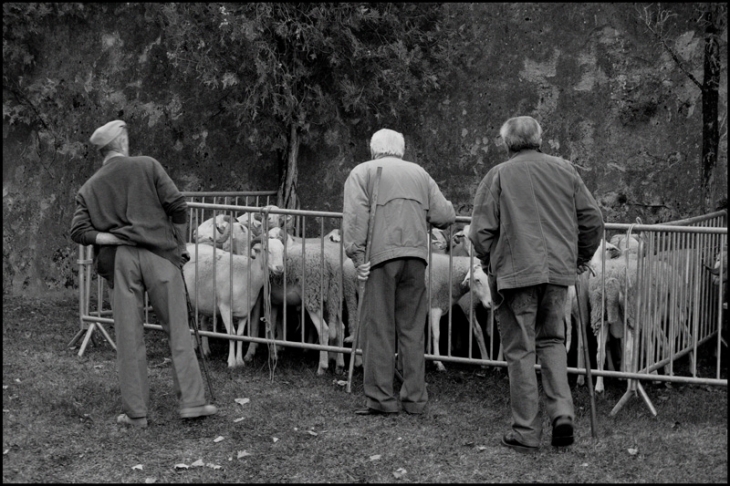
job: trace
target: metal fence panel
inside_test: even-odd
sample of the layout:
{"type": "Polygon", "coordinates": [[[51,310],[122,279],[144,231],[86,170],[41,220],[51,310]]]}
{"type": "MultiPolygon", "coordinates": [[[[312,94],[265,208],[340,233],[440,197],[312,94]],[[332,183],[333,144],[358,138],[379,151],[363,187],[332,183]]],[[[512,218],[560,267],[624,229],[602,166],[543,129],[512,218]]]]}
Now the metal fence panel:
{"type": "MultiPolygon", "coordinates": [[[[630,391],[643,393],[639,379],[727,386],[727,379],[720,379],[720,352],[723,341],[721,330],[724,319],[721,295],[724,287],[713,284],[705,266],[714,263],[716,256],[727,242],[726,212],[722,211],[684,221],[657,225],[607,223],[605,231],[637,236],[642,243],[634,258],[636,273],[630,294],[625,292],[621,367],[617,370],[594,369],[595,376],[628,378],[630,391]],[[696,367],[698,347],[711,340],[716,343],[717,365],[712,376],[700,376],[696,367]],[[690,360],[690,374],[681,374],[676,361],[687,355],[690,360]]],[[[354,331],[356,309],[347,308],[346,259],[342,244],[321,237],[332,230],[341,230],[342,214],[334,212],[261,208],[269,205],[275,192],[250,194],[228,193],[185,193],[190,199],[190,240],[194,228],[205,219],[226,214],[233,219],[246,212],[249,224],[254,213],[262,217],[265,231],[270,229],[269,215],[291,216],[293,221],[287,228],[291,234],[291,243],[285,246],[285,267],[283,279],[273,285],[267,278],[264,287],[263,317],[249,313],[247,331],[238,336],[202,329],[201,336],[249,342],[249,360],[259,344],[268,344],[272,358],[277,346],[320,350],[320,373],[327,353],[337,353],[338,370],[343,362],[339,358],[353,351],[339,339],[346,332],[351,337],[354,331]],[[296,293],[303,304],[294,314],[291,306],[272,304],[272,290],[282,295],[296,293]],[[271,315],[280,316],[284,324],[276,336],[271,315]],[[307,335],[308,323],[314,323],[318,330],[314,343],[307,335]],[[304,265],[301,254],[315,262],[304,265]],[[263,336],[256,330],[264,322],[263,336]],[[330,336],[338,336],[333,346],[330,336]]],[[[461,316],[451,307],[439,324],[447,330],[439,339],[443,353],[434,348],[432,327],[427,325],[427,360],[504,367],[493,314],[476,305],[472,294],[468,293],[462,296],[468,311],[461,316]],[[475,356],[473,349],[476,337],[486,332],[486,356],[475,356]],[[458,342],[467,351],[451,352],[458,342]]],[[[105,308],[104,283],[92,270],[91,247],[80,246],[80,333],[90,335],[89,324],[97,323],[106,336],[106,332],[100,324],[112,324],[111,307],[105,308]]],[[[448,253],[449,280],[457,277],[455,263],[474,265],[474,257],[461,257],[448,253]]],[[[459,216],[449,232],[449,237],[470,221],[469,217],[459,216]]],[[[150,319],[150,308],[146,305],[145,326],[150,329],[162,329],[150,319]]],[[[568,372],[585,375],[585,365],[579,360],[568,372]]],[[[435,305],[429,284],[429,308],[435,305]]],[[[576,348],[582,344],[574,328],[576,348]]],[[[433,282],[432,267],[429,263],[429,281],[433,282]]],[[[228,285],[234,284],[231,270],[228,285]]],[[[202,318],[196,311],[196,323],[202,318]]],[[[212,315],[214,325],[219,317],[212,315]]]]}

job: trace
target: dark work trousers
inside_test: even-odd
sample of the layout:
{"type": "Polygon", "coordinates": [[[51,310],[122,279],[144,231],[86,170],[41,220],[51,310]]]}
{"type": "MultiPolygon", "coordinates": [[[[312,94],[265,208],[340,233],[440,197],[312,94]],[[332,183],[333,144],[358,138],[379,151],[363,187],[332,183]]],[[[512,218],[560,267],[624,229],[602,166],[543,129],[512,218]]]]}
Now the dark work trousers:
{"type": "Polygon", "coordinates": [[[574,410],[567,374],[567,354],[565,346],[565,326],[563,320],[563,308],[567,293],[567,287],[548,284],[501,290],[498,294],[503,298],[495,310],[508,369],[512,418],[512,428],[519,441],[528,446],[540,446],[542,426],[539,416],[539,395],[535,366],[537,357],[541,366],[541,379],[545,396],[545,408],[551,422],[561,414],[574,418],[574,410]]]}
{"type": "Polygon", "coordinates": [[[146,417],[149,404],[149,389],[143,321],[144,313],[144,291],[148,292],[150,302],[169,340],[174,390],[182,408],[205,405],[204,386],[198,363],[193,348],[188,322],[186,296],[180,269],[168,260],[142,248],[123,245],[117,249],[114,270],[114,301],[113,310],[117,343],[117,364],[120,383],[123,411],[131,418],[146,417]]]}
{"type": "Polygon", "coordinates": [[[425,383],[425,357],[424,350],[427,307],[427,295],[425,283],[426,262],[417,258],[396,258],[377,265],[372,268],[366,284],[363,321],[364,331],[363,363],[364,373],[364,389],[368,407],[386,412],[399,412],[398,402],[393,389],[395,362],[396,338],[398,347],[398,362],[402,366],[403,382],[400,391],[401,406],[408,413],[423,413],[428,399],[425,383]]]}

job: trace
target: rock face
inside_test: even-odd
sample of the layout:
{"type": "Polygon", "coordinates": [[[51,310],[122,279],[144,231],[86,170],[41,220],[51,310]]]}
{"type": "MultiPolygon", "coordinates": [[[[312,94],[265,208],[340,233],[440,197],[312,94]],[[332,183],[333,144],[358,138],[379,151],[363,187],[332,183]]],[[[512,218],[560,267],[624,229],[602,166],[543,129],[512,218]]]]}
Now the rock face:
{"type": "MultiPolygon", "coordinates": [[[[406,159],[424,165],[462,214],[469,215],[476,186],[489,169],[506,159],[497,131],[510,116],[532,115],[544,125],[543,151],[573,161],[603,209],[607,222],[633,222],[636,216],[651,224],[700,214],[699,180],[702,137],[702,98],[698,88],[642,26],[631,4],[483,4],[444,5],[453,67],[439,83],[442,88],[386,125],[406,135],[406,159]]],[[[129,124],[131,153],[153,156],[163,164],[182,191],[277,190],[280,178],[277,154],[256,152],[249,141],[261,136],[255,123],[239,126],[221,115],[220,91],[207,93],[176,77],[169,66],[163,31],[145,24],[144,13],[129,6],[82,29],[70,19],[51,23],[43,32],[30,78],[12,79],[16,84],[42,80],[44,102],[39,121],[27,123],[6,112],[3,121],[3,291],[34,293],[75,288],[77,284],[77,246],[68,238],[76,191],[102,162],[87,140],[95,128],[115,118],[124,119],[129,124]]],[[[342,211],[342,186],[351,168],[368,158],[368,138],[378,127],[359,123],[348,127],[315,127],[300,149],[298,190],[303,209],[342,211]]],[[[695,76],[702,80],[703,36],[692,17],[692,4],[672,4],[675,16],[670,43],[695,76]]],[[[727,195],[727,136],[722,138],[715,182],[718,199],[727,195]]],[[[727,55],[723,55],[720,116],[727,114],[727,55]]],[[[15,95],[4,87],[4,102],[15,95]]]]}

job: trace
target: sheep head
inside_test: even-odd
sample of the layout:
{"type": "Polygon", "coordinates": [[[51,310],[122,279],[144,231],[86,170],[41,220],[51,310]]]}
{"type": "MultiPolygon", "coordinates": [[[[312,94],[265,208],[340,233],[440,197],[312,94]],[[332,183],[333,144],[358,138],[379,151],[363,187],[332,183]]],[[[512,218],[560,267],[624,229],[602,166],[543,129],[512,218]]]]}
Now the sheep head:
{"type": "MultiPolygon", "coordinates": [[[[284,253],[284,245],[279,239],[273,238],[267,238],[268,270],[275,276],[280,276],[284,270],[284,261],[283,257],[284,253]]],[[[260,236],[255,238],[251,241],[250,258],[254,260],[260,257],[263,251],[263,238],[260,236]]]]}
{"type": "Polygon", "coordinates": [[[468,286],[470,290],[484,307],[488,309],[492,307],[492,303],[491,292],[488,281],[488,277],[483,270],[480,263],[475,263],[465,277],[462,286],[468,286]]]}
{"type": "Polygon", "coordinates": [[[230,227],[231,215],[219,215],[205,221],[193,231],[193,240],[199,243],[214,245],[216,246],[221,245],[229,238],[231,229],[230,227]]]}

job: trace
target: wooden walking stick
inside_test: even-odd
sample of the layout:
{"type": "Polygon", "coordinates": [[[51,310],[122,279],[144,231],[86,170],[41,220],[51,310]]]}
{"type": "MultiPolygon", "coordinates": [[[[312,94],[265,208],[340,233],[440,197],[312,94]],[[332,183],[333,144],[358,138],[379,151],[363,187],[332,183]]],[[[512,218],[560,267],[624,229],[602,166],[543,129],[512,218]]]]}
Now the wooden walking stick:
{"type": "MultiPolygon", "coordinates": [[[[352,345],[352,350],[350,356],[347,385],[346,389],[347,393],[351,393],[351,386],[354,367],[354,363],[360,339],[359,339],[363,325],[362,310],[363,306],[366,281],[359,280],[359,298],[357,312],[358,320],[358,324],[352,345]]],[[[371,242],[373,237],[375,216],[377,205],[379,186],[382,171],[382,167],[378,167],[377,169],[372,197],[370,203],[370,211],[368,223],[368,232],[365,249],[365,262],[369,262],[370,258],[371,242]]]]}
{"type": "MultiPolygon", "coordinates": [[[[596,409],[595,398],[590,361],[590,355],[588,347],[586,324],[588,320],[583,311],[588,309],[581,305],[582,280],[580,274],[576,280],[575,288],[576,292],[576,299],[578,307],[579,328],[582,336],[584,357],[587,380],[587,384],[589,392],[591,411],[590,420],[591,418],[591,431],[593,439],[598,439],[596,428],[596,409]]],[[[594,272],[589,266],[589,271],[594,272]]]]}

